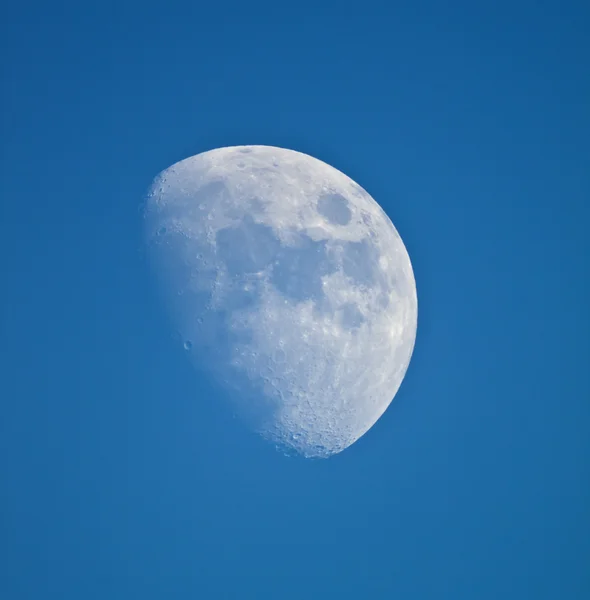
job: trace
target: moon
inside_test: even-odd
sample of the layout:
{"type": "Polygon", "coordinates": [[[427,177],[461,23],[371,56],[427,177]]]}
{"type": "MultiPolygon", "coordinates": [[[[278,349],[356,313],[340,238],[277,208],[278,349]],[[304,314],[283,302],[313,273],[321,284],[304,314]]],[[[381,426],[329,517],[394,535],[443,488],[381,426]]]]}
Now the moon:
{"type": "Polygon", "coordinates": [[[326,163],[297,151],[267,146],[238,146],[214,149],[180,161],[157,175],[147,195],[144,221],[147,250],[185,348],[200,371],[204,369],[226,388],[232,405],[253,430],[282,449],[308,457],[327,457],[346,449],[370,429],[386,410],[403,381],[413,351],[417,326],[417,294],[410,258],[394,225],[374,199],[349,177],[326,163]]]}

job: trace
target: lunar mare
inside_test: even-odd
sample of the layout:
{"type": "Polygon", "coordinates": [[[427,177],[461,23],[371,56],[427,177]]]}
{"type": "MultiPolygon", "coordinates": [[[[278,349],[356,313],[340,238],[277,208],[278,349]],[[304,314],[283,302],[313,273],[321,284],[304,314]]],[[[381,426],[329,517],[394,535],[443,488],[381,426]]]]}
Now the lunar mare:
{"type": "Polygon", "coordinates": [[[411,263],[403,242],[388,217],[368,193],[347,176],[323,162],[299,152],[267,146],[239,146],[212,150],[179,162],[157,175],[148,193],[145,214],[146,244],[178,329],[193,360],[228,388],[235,408],[258,433],[277,444],[308,457],[326,457],[343,450],[362,436],[381,417],[400,387],[414,348],[417,322],[417,296],[411,263]]]}

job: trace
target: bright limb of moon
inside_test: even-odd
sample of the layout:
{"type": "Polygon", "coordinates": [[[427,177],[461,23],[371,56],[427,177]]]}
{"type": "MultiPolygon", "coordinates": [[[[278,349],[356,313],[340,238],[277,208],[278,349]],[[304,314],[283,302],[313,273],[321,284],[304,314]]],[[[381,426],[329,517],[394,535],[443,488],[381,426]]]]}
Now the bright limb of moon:
{"type": "Polygon", "coordinates": [[[366,433],[385,411],[401,385],[414,347],[417,324],[417,296],[411,262],[403,242],[389,218],[368,193],[344,174],[323,162],[299,152],[269,146],[239,146],[212,150],[183,160],[158,174],[148,194],[145,215],[146,243],[184,344],[200,367],[204,366],[229,389],[234,408],[265,438],[308,457],[327,457],[346,448],[366,433]]]}

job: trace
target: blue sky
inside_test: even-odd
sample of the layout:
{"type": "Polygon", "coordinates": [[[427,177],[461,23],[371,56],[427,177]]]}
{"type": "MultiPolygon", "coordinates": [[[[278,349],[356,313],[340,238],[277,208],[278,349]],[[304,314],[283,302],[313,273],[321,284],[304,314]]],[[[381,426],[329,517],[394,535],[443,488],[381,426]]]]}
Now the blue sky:
{"type": "Polygon", "coordinates": [[[253,599],[347,598],[478,599],[583,599],[590,595],[590,418],[588,248],[590,136],[589,11],[583,2],[521,2],[506,3],[427,2],[381,7],[340,5],[224,3],[218,10],[197,3],[17,4],[5,7],[1,21],[0,201],[2,292],[0,320],[2,394],[0,404],[0,597],[7,600],[168,598],[253,599]],[[386,210],[404,239],[414,265],[419,297],[419,329],[413,361],[396,400],[375,427],[351,448],[327,461],[288,460],[242,429],[190,366],[173,336],[141,252],[140,203],[154,175],[176,161],[210,148],[236,144],[271,144],[303,151],[334,165],[366,188],[386,210]]]}

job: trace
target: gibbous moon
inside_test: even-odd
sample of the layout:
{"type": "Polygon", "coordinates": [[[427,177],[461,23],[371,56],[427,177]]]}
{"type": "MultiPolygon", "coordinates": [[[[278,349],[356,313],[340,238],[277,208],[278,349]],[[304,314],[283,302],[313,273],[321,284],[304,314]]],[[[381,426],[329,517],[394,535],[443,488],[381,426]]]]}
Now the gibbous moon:
{"type": "Polygon", "coordinates": [[[417,295],[411,263],[403,242],[389,218],[368,193],[344,174],[324,162],[298,152],[269,146],[239,146],[211,150],[176,163],[157,176],[148,194],[145,213],[146,245],[185,348],[200,369],[204,368],[226,387],[235,409],[259,434],[281,447],[308,457],[328,457],[350,446],[371,428],[392,401],[407,370],[415,342],[417,322],[417,295]]]}

